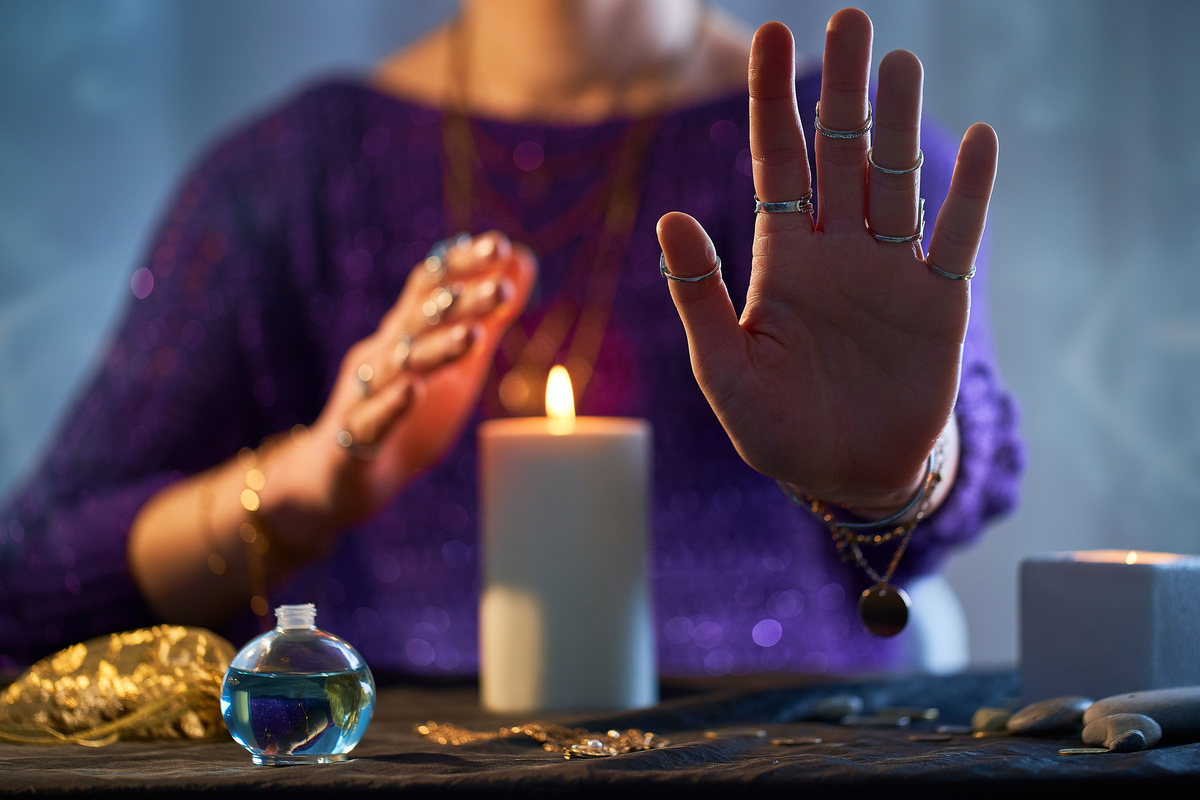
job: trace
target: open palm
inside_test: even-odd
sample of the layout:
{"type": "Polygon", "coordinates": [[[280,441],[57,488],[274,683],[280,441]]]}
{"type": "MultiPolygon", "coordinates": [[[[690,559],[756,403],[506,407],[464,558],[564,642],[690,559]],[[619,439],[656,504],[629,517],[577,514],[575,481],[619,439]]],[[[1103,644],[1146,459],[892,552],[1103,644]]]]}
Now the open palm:
{"type": "MultiPolygon", "coordinates": [[[[752,275],[743,315],[739,321],[719,273],[695,282],[669,281],[672,295],[687,331],[693,368],[698,382],[742,457],[755,469],[829,502],[863,510],[895,508],[920,484],[928,454],[952,418],[970,302],[969,278],[982,234],[995,170],[997,143],[991,127],[975,124],[963,138],[950,189],[934,226],[926,260],[919,240],[894,242],[918,233],[919,219],[921,64],[910,52],[894,51],[881,61],[873,143],[864,123],[872,116],[867,96],[871,56],[871,22],[864,13],[849,8],[835,15],[828,26],[819,111],[821,126],[836,135],[815,135],[816,186],[812,182],[795,99],[793,40],[786,26],[768,22],[755,35],[749,70],[751,142],[757,198],[771,204],[798,200],[814,189],[819,212],[760,213],[757,218],[752,275]]],[[[679,278],[708,274],[719,263],[707,235],[690,216],[672,212],[659,221],[659,234],[668,271],[679,278]]]]}

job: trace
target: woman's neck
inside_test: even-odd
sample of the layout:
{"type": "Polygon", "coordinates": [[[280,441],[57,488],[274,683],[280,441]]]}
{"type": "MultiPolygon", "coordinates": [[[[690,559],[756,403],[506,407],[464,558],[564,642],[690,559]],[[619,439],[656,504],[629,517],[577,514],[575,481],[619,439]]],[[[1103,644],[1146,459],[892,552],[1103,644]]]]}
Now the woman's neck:
{"type": "Polygon", "coordinates": [[[510,119],[549,121],[592,121],[621,116],[640,116],[722,94],[744,86],[750,36],[729,19],[692,0],[463,0],[460,17],[383,63],[377,77],[382,89],[439,106],[461,106],[474,113],[510,119]]]}

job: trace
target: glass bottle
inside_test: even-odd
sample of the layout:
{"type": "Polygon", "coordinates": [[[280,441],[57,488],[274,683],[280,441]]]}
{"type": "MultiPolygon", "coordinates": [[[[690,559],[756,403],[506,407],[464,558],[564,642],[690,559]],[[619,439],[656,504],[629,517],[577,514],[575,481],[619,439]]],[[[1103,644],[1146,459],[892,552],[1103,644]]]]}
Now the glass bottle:
{"type": "Polygon", "coordinates": [[[262,765],[284,765],[345,761],[350,750],[362,739],[373,713],[376,697],[374,679],[362,656],[344,640],[316,628],[313,604],[280,606],[276,610],[277,627],[251,640],[234,658],[223,680],[220,705],[224,721],[234,739],[251,753],[254,763],[262,765]]]}

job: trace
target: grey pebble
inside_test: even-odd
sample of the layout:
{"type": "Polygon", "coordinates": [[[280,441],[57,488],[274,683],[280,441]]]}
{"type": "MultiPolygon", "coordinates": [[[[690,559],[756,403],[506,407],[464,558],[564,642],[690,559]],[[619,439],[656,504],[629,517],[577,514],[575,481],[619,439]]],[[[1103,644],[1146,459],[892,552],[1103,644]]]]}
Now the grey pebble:
{"type": "Polygon", "coordinates": [[[1083,721],[1085,725],[1101,718],[1115,714],[1141,714],[1151,718],[1160,725],[1164,738],[1200,736],[1200,686],[1180,687],[1141,691],[1107,697],[1093,703],[1084,714],[1083,721]]]}
{"type": "Polygon", "coordinates": [[[1007,731],[1006,726],[1012,712],[1007,709],[990,707],[983,707],[976,710],[973,715],[971,721],[972,730],[976,732],[994,733],[1007,731]]]}
{"type": "Polygon", "coordinates": [[[806,718],[810,720],[833,722],[838,722],[845,716],[861,715],[864,709],[864,701],[860,696],[851,694],[837,694],[820,700],[806,713],[806,718]]]}
{"type": "Polygon", "coordinates": [[[1111,751],[1120,753],[1140,751],[1151,748],[1161,740],[1163,730],[1155,720],[1142,714],[1128,713],[1118,713],[1093,720],[1084,727],[1081,737],[1085,745],[1102,746],[1111,751]]]}
{"type": "Polygon", "coordinates": [[[1091,698],[1080,696],[1060,696],[1035,702],[1018,710],[1007,720],[1006,727],[1008,732],[1017,735],[1034,735],[1064,733],[1064,732],[1077,733],[1083,726],[1083,713],[1094,703],[1091,698]]]}

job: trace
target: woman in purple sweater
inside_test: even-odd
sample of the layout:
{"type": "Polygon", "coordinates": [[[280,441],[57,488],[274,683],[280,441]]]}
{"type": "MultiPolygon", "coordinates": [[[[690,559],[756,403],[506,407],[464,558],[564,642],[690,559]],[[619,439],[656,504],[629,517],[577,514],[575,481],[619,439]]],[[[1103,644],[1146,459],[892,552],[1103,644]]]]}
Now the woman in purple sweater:
{"type": "Polygon", "coordinates": [[[930,572],[1014,503],[1022,458],[1013,404],[996,375],[977,255],[995,166],[996,138],[986,125],[972,127],[959,149],[920,121],[921,64],[902,50],[883,59],[874,106],[868,105],[871,23],[860,11],[840,11],[830,23],[822,73],[797,73],[788,29],[768,23],[751,39],[727,19],[690,0],[465,2],[457,19],[385,62],[370,82],[332,80],[305,90],[209,151],[183,185],[132,283],[136,299],[43,463],[0,512],[0,668],[14,669],[74,640],[162,621],[206,625],[242,644],[277,603],[317,602],[321,627],[349,638],[379,672],[469,676],[477,670],[478,534],[475,425],[490,416],[535,414],[550,365],[568,366],[581,414],[646,417],[654,427],[653,580],[659,667],[664,675],[885,669],[896,665],[904,641],[864,631],[854,602],[867,586],[884,598],[880,628],[905,581],[930,572]],[[836,520],[881,521],[882,545],[798,509],[785,492],[825,503],[836,520]]]}

